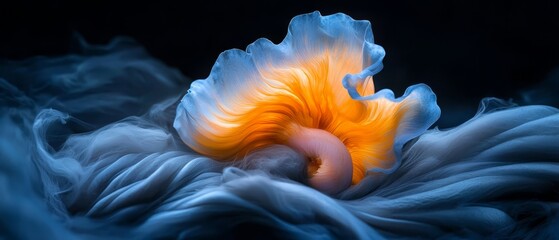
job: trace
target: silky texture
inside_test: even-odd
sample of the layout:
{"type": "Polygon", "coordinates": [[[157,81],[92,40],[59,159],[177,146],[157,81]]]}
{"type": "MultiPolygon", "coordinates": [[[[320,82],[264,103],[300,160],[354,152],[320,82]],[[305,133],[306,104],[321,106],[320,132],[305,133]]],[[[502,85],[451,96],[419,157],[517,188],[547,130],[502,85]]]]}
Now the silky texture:
{"type": "Polygon", "coordinates": [[[383,49],[374,43],[370,23],[366,21],[355,21],[343,13],[323,17],[317,12],[296,17],[290,22],[288,35],[278,46],[265,39],[260,39],[248,46],[246,52],[239,50],[229,50],[221,53],[208,78],[193,82],[178,108],[174,125],[184,142],[198,153],[220,160],[237,160],[254,150],[274,144],[285,144],[292,135],[296,135],[300,127],[325,130],[341,140],[350,154],[353,165],[352,183],[357,184],[372,169],[390,169],[397,165],[398,155],[403,144],[424,131],[439,117],[440,111],[436,103],[435,96],[426,85],[411,86],[401,98],[396,99],[388,89],[373,95],[374,87],[372,76],[382,68],[383,49]]]}
{"type": "MultiPolygon", "coordinates": [[[[18,62],[0,61],[0,215],[0,237],[8,239],[61,239],[248,238],[330,239],[435,238],[503,238],[554,239],[559,228],[559,109],[547,106],[517,106],[495,99],[484,99],[476,116],[453,129],[430,129],[410,141],[400,142],[400,164],[388,172],[372,172],[333,198],[308,186],[304,156],[289,146],[277,144],[254,150],[239,161],[225,162],[212,159],[188,148],[173,127],[178,102],[188,81],[177,71],[152,58],[130,39],[119,38],[106,47],[92,46],[80,42],[82,51],[68,56],[50,58],[40,57],[18,62]]],[[[383,98],[390,95],[388,91],[380,91],[367,98],[383,98]]]]}

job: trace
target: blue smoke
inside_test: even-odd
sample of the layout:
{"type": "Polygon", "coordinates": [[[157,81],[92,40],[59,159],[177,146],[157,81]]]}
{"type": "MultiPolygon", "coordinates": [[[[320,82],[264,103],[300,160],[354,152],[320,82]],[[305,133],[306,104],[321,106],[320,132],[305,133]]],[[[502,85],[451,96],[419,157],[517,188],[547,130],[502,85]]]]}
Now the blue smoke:
{"type": "Polygon", "coordinates": [[[456,128],[440,130],[433,129],[405,144],[400,167],[392,173],[371,175],[333,199],[303,184],[304,167],[294,150],[278,145],[253,153],[241,162],[226,164],[198,155],[183,144],[172,125],[179,98],[185,93],[189,80],[173,69],[154,59],[130,39],[120,38],[105,46],[92,46],[82,42],[80,53],[52,58],[39,57],[19,62],[0,61],[0,197],[0,236],[10,239],[36,239],[219,238],[274,237],[303,239],[328,238],[367,239],[386,238],[502,238],[550,239],[557,237],[559,226],[559,109],[546,106],[518,106],[496,99],[484,99],[476,116],[456,128]]]}

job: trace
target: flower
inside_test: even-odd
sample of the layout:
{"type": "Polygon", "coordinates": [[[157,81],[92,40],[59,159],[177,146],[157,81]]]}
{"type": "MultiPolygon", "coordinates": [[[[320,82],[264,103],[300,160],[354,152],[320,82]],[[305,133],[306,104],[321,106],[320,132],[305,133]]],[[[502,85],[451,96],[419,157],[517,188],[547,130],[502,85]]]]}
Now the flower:
{"type": "Polygon", "coordinates": [[[308,158],[310,184],[323,192],[336,193],[361,180],[371,171],[389,171],[398,165],[403,144],[422,133],[437,120],[440,114],[435,95],[428,86],[421,84],[409,87],[403,96],[396,99],[390,90],[375,91],[372,76],[382,70],[383,48],[373,43],[372,27],[368,21],[357,21],[344,14],[321,16],[319,11],[294,17],[289,26],[288,34],[282,42],[276,45],[266,39],[260,39],[248,46],[246,51],[235,49],[223,52],[217,60],[208,78],[194,81],[178,107],[174,125],[184,143],[197,152],[221,161],[229,161],[241,158],[252,151],[276,144],[285,144],[308,158]]]}

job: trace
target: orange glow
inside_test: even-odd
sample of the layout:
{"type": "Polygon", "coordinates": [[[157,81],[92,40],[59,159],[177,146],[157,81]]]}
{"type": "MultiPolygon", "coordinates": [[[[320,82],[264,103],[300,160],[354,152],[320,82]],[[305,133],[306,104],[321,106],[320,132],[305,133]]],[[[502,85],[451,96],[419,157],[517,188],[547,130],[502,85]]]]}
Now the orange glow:
{"type": "MultiPolygon", "coordinates": [[[[394,102],[383,98],[367,101],[353,100],[342,85],[342,80],[345,75],[358,73],[363,70],[362,49],[349,49],[343,46],[337,46],[323,51],[313,56],[309,56],[277,66],[270,64],[259,67],[259,81],[249,81],[252,85],[245,86],[225,103],[217,105],[218,110],[212,115],[212,119],[202,119],[208,128],[199,128],[193,136],[194,144],[189,144],[193,150],[219,160],[226,161],[243,158],[248,152],[274,144],[285,144],[287,140],[299,126],[322,129],[338,137],[347,148],[352,158],[353,168],[352,184],[357,184],[366,174],[367,169],[375,167],[387,168],[391,166],[395,159],[393,147],[397,127],[414,99],[408,98],[400,102],[394,102]]],[[[372,76],[358,89],[362,95],[369,95],[375,92],[372,76]]]]}

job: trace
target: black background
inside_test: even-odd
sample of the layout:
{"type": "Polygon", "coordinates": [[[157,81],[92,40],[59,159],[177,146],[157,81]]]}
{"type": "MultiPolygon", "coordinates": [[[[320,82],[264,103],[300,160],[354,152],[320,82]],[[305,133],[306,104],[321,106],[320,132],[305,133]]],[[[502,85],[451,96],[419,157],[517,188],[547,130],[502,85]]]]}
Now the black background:
{"type": "Polygon", "coordinates": [[[289,21],[293,16],[318,10],[324,15],[342,11],[356,19],[364,19],[372,22],[375,41],[386,49],[385,68],[375,79],[376,89],[391,88],[400,96],[407,86],[422,82],[430,85],[438,96],[443,112],[443,120],[438,124],[444,127],[453,125],[474,114],[480,98],[489,96],[518,99],[519,92],[544,80],[559,64],[559,1],[318,1],[276,1],[242,2],[226,1],[182,1],[178,3],[159,1],[151,1],[147,3],[119,1],[57,1],[45,2],[21,1],[17,3],[0,3],[0,59],[21,59],[38,55],[56,56],[69,53],[72,34],[76,32],[82,34],[90,43],[105,44],[115,36],[124,35],[132,37],[144,45],[153,56],[178,69],[191,79],[206,78],[219,53],[230,48],[244,48],[258,38],[265,37],[277,43],[281,41],[286,34],[289,21]]]}

